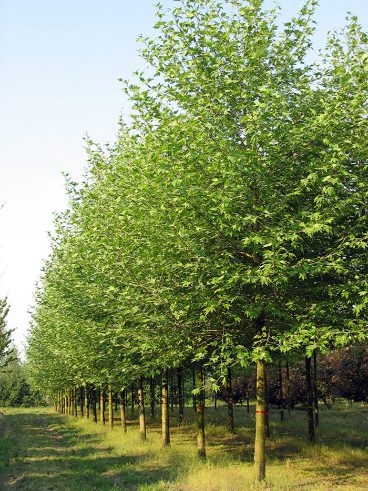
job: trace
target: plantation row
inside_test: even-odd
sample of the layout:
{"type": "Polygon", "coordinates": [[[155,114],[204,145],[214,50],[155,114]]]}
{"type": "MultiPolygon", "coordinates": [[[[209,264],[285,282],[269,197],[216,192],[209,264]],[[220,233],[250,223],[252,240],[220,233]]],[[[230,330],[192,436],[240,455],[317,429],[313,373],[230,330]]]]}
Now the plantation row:
{"type": "MultiPolygon", "coordinates": [[[[233,434],[235,429],[234,418],[234,404],[246,402],[246,413],[250,414],[250,399],[255,397],[254,377],[252,371],[246,370],[245,375],[236,379],[235,383],[241,386],[234,390],[232,370],[228,367],[224,386],[218,391],[213,389],[209,373],[207,382],[196,380],[196,369],[194,364],[190,370],[181,367],[174,371],[164,371],[161,377],[152,377],[148,380],[140,378],[136,387],[134,383],[127,389],[117,390],[111,383],[107,388],[102,386],[98,388],[90,385],[72,388],[59,393],[54,400],[56,410],[63,414],[93,418],[94,422],[106,423],[106,408],[107,408],[109,428],[114,428],[114,406],[116,414],[119,408],[121,428],[127,432],[127,410],[129,406],[130,416],[134,416],[136,403],[138,404],[139,426],[141,439],[146,440],[146,418],[147,394],[149,398],[149,410],[152,421],[157,419],[157,402],[160,401],[160,414],[162,426],[162,446],[167,446],[170,442],[169,414],[173,415],[180,426],[184,420],[186,406],[191,405],[196,415],[199,432],[198,443],[198,454],[201,458],[206,456],[204,409],[206,399],[212,399],[216,410],[219,400],[225,400],[227,408],[227,431],[233,434]]],[[[280,419],[284,422],[284,413],[294,408],[296,399],[300,403],[304,402],[299,390],[295,391],[290,378],[290,368],[288,360],[284,370],[280,359],[278,366],[278,380],[271,389],[278,394],[273,397],[280,410],[280,419]]],[[[319,427],[319,422],[316,355],[314,354],[313,374],[310,370],[305,372],[305,382],[309,437],[311,442],[315,442],[315,426],[319,427]]],[[[266,398],[267,411],[266,416],[266,434],[270,436],[268,409],[269,394],[266,398]]],[[[301,367],[293,367],[293,372],[299,372],[301,367]]],[[[309,368],[309,358],[305,365],[309,368]]]]}
{"type": "MultiPolygon", "coordinates": [[[[133,109],[129,126],[121,122],[116,142],[103,148],[88,141],[89,162],[84,181],[78,185],[68,178],[69,208],[56,216],[51,255],[45,263],[36,295],[28,351],[28,372],[36,387],[61,402],[77,387],[110,387],[120,393],[135,384],[143,415],[143,380],[162,376],[163,442],[168,444],[167,385],[168,371],[194,366],[199,455],[204,457],[204,370],[214,388],[229,384],[230,370],[257,365],[255,467],[257,480],[265,478],[265,437],[267,417],[265,365],[282,357],[306,357],[306,374],[310,373],[312,355],[367,339],[368,272],[367,199],[368,186],[367,143],[368,38],[353,16],[345,28],[327,39],[325,54],[309,63],[315,1],[308,0],[295,18],[280,28],[276,11],[263,11],[261,0],[223,2],[195,0],[184,0],[168,13],[158,6],[155,39],[140,38],[146,70],[124,85],[133,109]]],[[[308,401],[311,428],[313,424],[313,401],[308,401]]],[[[87,390],[83,397],[96,400],[87,390]]]]}

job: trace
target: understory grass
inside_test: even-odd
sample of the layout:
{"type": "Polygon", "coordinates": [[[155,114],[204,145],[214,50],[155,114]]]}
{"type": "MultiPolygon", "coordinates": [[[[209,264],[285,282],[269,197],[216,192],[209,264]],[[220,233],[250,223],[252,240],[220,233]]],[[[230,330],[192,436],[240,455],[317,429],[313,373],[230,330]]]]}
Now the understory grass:
{"type": "Polygon", "coordinates": [[[192,408],[187,407],[185,422],[179,428],[175,415],[171,416],[171,448],[161,449],[160,421],[147,417],[148,430],[146,443],[140,441],[136,419],[130,417],[127,434],[122,433],[117,414],[114,429],[82,418],[60,415],[50,408],[20,409],[3,409],[0,419],[0,489],[45,490],[99,490],[154,491],[242,491],[255,489],[274,490],[368,490],[368,406],[341,403],[330,410],[322,408],[316,445],[307,443],[305,411],[293,410],[281,423],[278,410],[271,410],[271,437],[267,442],[267,480],[261,485],[254,484],[253,476],[254,407],[248,416],[244,407],[235,407],[236,434],[229,434],[226,429],[226,408],[206,409],[207,462],[198,462],[196,455],[196,437],[192,408]]]}

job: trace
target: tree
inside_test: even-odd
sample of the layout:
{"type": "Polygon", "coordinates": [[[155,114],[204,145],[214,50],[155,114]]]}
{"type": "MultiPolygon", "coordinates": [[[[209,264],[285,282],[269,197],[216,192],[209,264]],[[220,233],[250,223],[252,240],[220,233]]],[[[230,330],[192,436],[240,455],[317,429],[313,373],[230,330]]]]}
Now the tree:
{"type": "Polygon", "coordinates": [[[10,308],[8,304],[7,298],[3,298],[5,299],[0,299],[0,369],[5,367],[13,360],[12,354],[14,353],[14,349],[12,345],[12,341],[11,337],[13,330],[7,328],[6,318],[8,314],[10,308]]]}
{"type": "MultiPolygon", "coordinates": [[[[257,364],[256,479],[265,478],[266,364],[281,353],[302,352],[309,358],[316,349],[323,351],[366,337],[366,233],[367,147],[363,136],[367,129],[366,104],[366,37],[352,18],[343,38],[332,37],[321,65],[306,62],[314,28],[312,18],[316,1],[307,1],[296,17],[279,29],[276,10],[264,12],[261,0],[232,0],[230,9],[215,0],[184,0],[167,15],[159,5],[155,39],[141,39],[144,46],[141,53],[148,66],[146,74],[138,73],[136,83],[125,84],[134,109],[130,128],[121,124],[117,142],[105,149],[89,144],[90,163],[85,179],[79,186],[69,182],[70,206],[58,219],[51,257],[46,264],[36,302],[29,352],[34,378],[51,393],[88,383],[98,386],[120,384],[119,390],[138,381],[142,416],[144,379],[188,363],[195,365],[197,402],[199,456],[205,457],[203,372],[217,364],[224,378],[233,365],[257,364]]],[[[169,442],[168,420],[164,415],[164,442],[169,442]]],[[[232,404],[229,387],[229,415],[232,404]]]]}

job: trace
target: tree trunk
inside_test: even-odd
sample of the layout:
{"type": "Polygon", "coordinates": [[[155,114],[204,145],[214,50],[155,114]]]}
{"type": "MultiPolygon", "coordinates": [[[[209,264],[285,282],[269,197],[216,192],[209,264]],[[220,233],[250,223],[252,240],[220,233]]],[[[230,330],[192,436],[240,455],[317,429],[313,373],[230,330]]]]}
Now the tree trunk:
{"type": "Polygon", "coordinates": [[[305,358],[306,374],[306,382],[307,404],[308,430],[309,438],[311,443],[315,443],[315,436],[314,415],[313,392],[312,388],[311,365],[311,360],[310,356],[305,358]]]}
{"type": "Polygon", "coordinates": [[[113,427],[113,393],[111,384],[109,384],[108,389],[108,414],[109,426],[111,430],[113,427]]]}
{"type": "Polygon", "coordinates": [[[78,390],[76,386],[74,389],[73,397],[74,399],[74,411],[75,417],[78,417],[78,390]]]}
{"type": "Polygon", "coordinates": [[[139,418],[140,436],[142,440],[146,440],[146,430],[145,413],[144,398],[143,385],[143,381],[142,377],[140,377],[138,385],[138,402],[139,414],[139,418]]]}
{"type": "Polygon", "coordinates": [[[269,412],[268,393],[268,387],[267,372],[265,367],[265,373],[264,377],[265,383],[265,408],[266,412],[265,416],[266,426],[266,438],[269,439],[270,439],[271,435],[270,431],[269,412]]]}
{"type": "Polygon", "coordinates": [[[121,391],[120,398],[120,410],[121,424],[122,428],[125,433],[127,432],[126,412],[126,393],[125,389],[121,391]]]}
{"type": "Polygon", "coordinates": [[[101,385],[100,392],[100,421],[104,426],[105,422],[105,399],[103,387],[101,385]]]}
{"type": "Polygon", "coordinates": [[[287,357],[286,362],[286,401],[289,415],[290,415],[291,409],[291,395],[290,376],[290,372],[289,361],[287,357]]]}
{"type": "Polygon", "coordinates": [[[249,385],[247,388],[246,398],[247,410],[247,414],[250,414],[250,404],[249,389],[249,385]]]}
{"type": "Polygon", "coordinates": [[[280,417],[281,421],[284,421],[284,402],[283,385],[282,366],[282,361],[280,355],[278,371],[279,379],[279,401],[280,417]]]}
{"type": "Polygon", "coordinates": [[[134,387],[134,383],[132,383],[131,386],[131,413],[132,417],[134,413],[134,393],[135,389],[134,387]]]}
{"type": "Polygon", "coordinates": [[[155,382],[153,377],[151,377],[149,382],[150,386],[150,407],[151,415],[152,419],[155,419],[155,382]]]}
{"type": "Polygon", "coordinates": [[[90,415],[90,405],[91,389],[89,385],[86,385],[85,390],[85,406],[86,418],[89,419],[90,415]]]}
{"type": "Polygon", "coordinates": [[[234,433],[234,425],[233,402],[233,396],[232,379],[231,368],[229,367],[228,366],[227,370],[225,386],[226,390],[227,412],[227,429],[229,433],[234,433]]]}
{"type": "Polygon", "coordinates": [[[80,389],[80,408],[81,416],[84,417],[84,413],[85,395],[85,391],[83,386],[81,386],[80,389]]]}
{"type": "Polygon", "coordinates": [[[165,447],[170,445],[170,437],[169,418],[169,414],[168,391],[168,371],[169,370],[165,369],[162,374],[162,392],[161,390],[162,396],[161,406],[162,414],[162,446],[165,447]]]}
{"type": "Polygon", "coordinates": [[[196,402],[197,409],[196,413],[197,425],[197,454],[200,459],[206,459],[205,436],[205,421],[204,417],[205,403],[204,380],[202,363],[199,362],[196,368],[195,373],[196,383],[196,387],[199,392],[196,402]]]}
{"type": "Polygon", "coordinates": [[[94,386],[91,390],[92,401],[93,419],[96,424],[98,422],[97,409],[97,392],[95,387],[94,386]]]}
{"type": "Polygon", "coordinates": [[[255,463],[255,476],[257,481],[261,481],[265,479],[266,471],[265,448],[266,426],[266,383],[265,376],[266,378],[265,364],[264,360],[258,360],[257,363],[256,388],[256,424],[255,447],[254,459],[255,463]]]}
{"type": "MultiPolygon", "coordinates": [[[[196,383],[195,368],[193,363],[192,368],[192,377],[193,391],[194,391],[196,387],[196,383]]],[[[197,410],[197,399],[195,394],[193,392],[192,398],[192,402],[194,411],[196,412],[197,410]]]]}
{"type": "Polygon", "coordinates": [[[317,378],[317,353],[315,349],[313,352],[313,375],[314,373],[313,380],[314,398],[315,418],[315,427],[319,429],[319,406],[318,399],[317,378]]]}
{"type": "Polygon", "coordinates": [[[183,372],[182,367],[178,368],[177,378],[178,384],[178,395],[179,415],[179,426],[180,426],[184,419],[184,409],[183,378],[183,372]]]}
{"type": "Polygon", "coordinates": [[[174,379],[173,374],[171,371],[170,376],[169,390],[170,392],[170,404],[171,412],[175,411],[174,410],[174,401],[175,397],[174,388],[174,379]]]}

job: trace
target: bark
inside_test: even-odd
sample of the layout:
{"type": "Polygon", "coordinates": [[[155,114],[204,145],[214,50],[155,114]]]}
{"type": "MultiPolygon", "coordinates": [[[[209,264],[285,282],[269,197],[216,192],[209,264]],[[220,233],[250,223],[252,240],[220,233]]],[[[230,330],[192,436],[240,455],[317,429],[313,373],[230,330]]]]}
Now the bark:
{"type": "Polygon", "coordinates": [[[250,403],[249,390],[249,386],[247,389],[246,399],[247,409],[247,414],[250,414],[250,403]]]}
{"type": "Polygon", "coordinates": [[[126,410],[126,393],[125,389],[121,391],[120,398],[120,412],[121,424],[122,428],[125,433],[127,432],[126,410]]]}
{"type": "Polygon", "coordinates": [[[93,419],[96,424],[98,422],[97,409],[97,392],[95,388],[93,387],[91,390],[92,401],[93,419]]]}
{"type": "Polygon", "coordinates": [[[85,395],[85,391],[83,386],[81,386],[80,389],[80,408],[81,416],[84,417],[84,413],[85,395]]]}
{"type": "Polygon", "coordinates": [[[100,421],[104,426],[105,424],[105,397],[103,387],[101,387],[100,390],[100,421]]]}
{"type": "MultiPolygon", "coordinates": [[[[192,365],[192,377],[193,391],[195,390],[196,386],[196,382],[195,369],[194,365],[192,365]]],[[[193,408],[196,413],[197,409],[197,399],[195,394],[193,393],[193,394],[192,398],[193,408]]]]}
{"type": "Polygon", "coordinates": [[[172,373],[170,373],[170,381],[169,385],[170,395],[170,404],[171,412],[175,411],[174,410],[174,401],[175,397],[174,388],[174,378],[172,373]]]}
{"type": "Polygon", "coordinates": [[[75,387],[73,393],[74,411],[75,418],[76,417],[78,417],[78,394],[77,387],[75,387]]]}
{"type": "Polygon", "coordinates": [[[134,393],[135,389],[134,384],[133,382],[131,385],[131,415],[135,414],[134,413],[134,393]]]}
{"type": "Polygon", "coordinates": [[[256,424],[255,447],[254,455],[255,469],[255,477],[257,481],[261,481],[265,479],[266,471],[265,449],[266,427],[266,381],[265,379],[266,375],[265,364],[264,360],[258,360],[257,363],[256,386],[256,424]]]}
{"type": "Polygon", "coordinates": [[[90,405],[91,389],[89,385],[86,385],[85,390],[85,408],[86,418],[89,419],[90,415],[90,405]]]}
{"type": "Polygon", "coordinates": [[[162,447],[166,447],[166,446],[170,445],[170,439],[169,416],[168,392],[168,371],[169,370],[165,369],[162,374],[162,392],[161,390],[162,396],[161,406],[162,414],[162,447]]]}
{"type": "Polygon", "coordinates": [[[229,367],[228,366],[227,371],[225,385],[226,390],[227,412],[227,429],[229,433],[234,433],[234,425],[233,402],[233,396],[232,379],[231,368],[229,367]]]}
{"type": "Polygon", "coordinates": [[[141,376],[138,383],[138,402],[139,414],[139,418],[140,436],[142,440],[146,440],[146,431],[145,410],[144,399],[143,384],[143,380],[141,376]]]}
{"type": "Polygon", "coordinates": [[[311,443],[315,443],[315,436],[314,415],[313,392],[312,386],[311,367],[311,358],[306,356],[305,360],[306,374],[306,382],[307,404],[308,431],[309,439],[311,443]]]}
{"type": "Polygon", "coordinates": [[[149,385],[150,383],[150,410],[152,419],[156,418],[155,417],[155,382],[153,377],[151,377],[150,380],[149,385]]]}
{"type": "Polygon", "coordinates": [[[264,377],[265,383],[265,404],[266,412],[265,416],[266,428],[266,435],[267,439],[270,439],[271,435],[270,431],[269,414],[268,392],[268,387],[267,372],[265,368],[265,373],[264,377]]]}
{"type": "Polygon", "coordinates": [[[206,459],[205,436],[205,421],[204,416],[205,404],[204,381],[202,364],[199,362],[195,370],[196,386],[199,391],[196,402],[197,409],[196,413],[197,427],[197,454],[200,459],[206,459]]]}
{"type": "Polygon", "coordinates": [[[111,430],[113,427],[113,393],[111,383],[108,387],[108,414],[109,426],[111,430]]]}
{"type": "Polygon", "coordinates": [[[281,421],[284,421],[284,400],[283,385],[282,366],[282,361],[280,356],[279,363],[278,371],[279,379],[279,401],[280,417],[281,421]]]}
{"type": "Polygon", "coordinates": [[[317,355],[316,350],[314,350],[313,355],[313,380],[314,398],[315,418],[315,427],[319,429],[319,406],[318,399],[317,378],[317,355]]]}
{"type": "Polygon", "coordinates": [[[289,415],[291,411],[291,393],[290,376],[290,372],[289,361],[287,357],[286,362],[286,402],[288,410],[289,415]]]}
{"type": "Polygon", "coordinates": [[[184,401],[183,380],[183,371],[181,367],[178,370],[177,374],[178,390],[178,395],[179,415],[179,426],[181,425],[184,419],[184,401]]]}
{"type": "Polygon", "coordinates": [[[68,393],[65,398],[66,400],[66,414],[69,415],[70,415],[70,401],[69,390],[68,393]]]}

